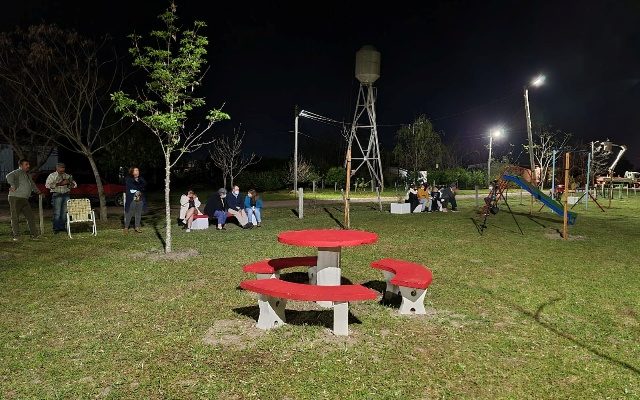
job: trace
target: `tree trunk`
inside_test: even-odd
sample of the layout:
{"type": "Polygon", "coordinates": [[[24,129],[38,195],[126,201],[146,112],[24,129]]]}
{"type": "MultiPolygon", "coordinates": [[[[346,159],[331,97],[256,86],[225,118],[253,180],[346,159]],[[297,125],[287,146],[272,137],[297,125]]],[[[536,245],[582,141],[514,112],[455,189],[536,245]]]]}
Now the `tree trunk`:
{"type": "Polygon", "coordinates": [[[226,188],[227,175],[225,174],[223,174],[223,187],[226,188]]]}
{"type": "Polygon", "coordinates": [[[172,252],[171,220],[170,185],[170,156],[168,153],[165,157],[165,221],[166,225],[165,236],[165,253],[167,254],[172,252]]]}
{"type": "Polygon", "coordinates": [[[88,152],[85,154],[91,166],[96,182],[98,192],[100,212],[99,211],[100,220],[105,221],[107,220],[107,213],[106,200],[104,192],[104,188],[102,182],[97,166],[92,153],[88,152]]]}

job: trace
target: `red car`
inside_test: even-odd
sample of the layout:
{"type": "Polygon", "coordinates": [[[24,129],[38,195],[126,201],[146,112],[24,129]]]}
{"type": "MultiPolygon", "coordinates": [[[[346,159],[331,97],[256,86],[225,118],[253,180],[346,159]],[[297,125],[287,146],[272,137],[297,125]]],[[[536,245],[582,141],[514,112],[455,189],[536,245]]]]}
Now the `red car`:
{"type": "MultiPolygon", "coordinates": [[[[93,202],[99,202],[97,186],[95,182],[95,178],[93,174],[73,173],[72,175],[78,186],[70,191],[70,198],[88,198],[93,202]]],[[[107,203],[113,203],[119,206],[123,206],[123,194],[126,190],[125,185],[109,183],[102,179],[102,183],[107,203]]],[[[45,186],[46,179],[52,171],[40,171],[34,178],[37,187],[45,196],[46,204],[50,204],[51,193],[45,186]]]]}

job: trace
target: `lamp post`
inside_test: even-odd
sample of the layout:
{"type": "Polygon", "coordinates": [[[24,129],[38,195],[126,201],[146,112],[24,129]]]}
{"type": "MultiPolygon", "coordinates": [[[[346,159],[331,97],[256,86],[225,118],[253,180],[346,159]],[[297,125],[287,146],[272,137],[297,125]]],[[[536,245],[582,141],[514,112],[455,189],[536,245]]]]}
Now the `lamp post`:
{"type": "Polygon", "coordinates": [[[295,137],[294,140],[294,177],[293,181],[294,191],[297,195],[298,171],[298,144],[299,122],[299,116],[305,116],[305,111],[303,110],[299,111],[297,105],[295,108],[294,132],[295,137]]]}
{"type": "MultiPolygon", "coordinates": [[[[532,80],[530,84],[524,87],[524,94],[525,108],[526,120],[528,139],[529,155],[530,161],[530,173],[532,184],[535,184],[534,180],[535,166],[533,147],[532,131],[530,111],[529,103],[528,92],[530,86],[537,87],[541,86],[545,80],[545,75],[540,75],[532,80]]],[[[533,196],[531,196],[531,204],[530,213],[532,213],[533,207],[533,196]]]]}
{"type": "Polygon", "coordinates": [[[530,110],[528,92],[530,86],[537,87],[541,86],[545,80],[545,75],[539,75],[528,85],[524,87],[524,94],[525,108],[527,129],[529,149],[530,164],[531,170],[531,175],[532,181],[535,169],[535,165],[533,149],[532,128],[530,110]]]}
{"type": "Polygon", "coordinates": [[[497,138],[501,136],[503,132],[501,128],[495,128],[497,129],[492,129],[489,133],[489,153],[487,165],[487,173],[488,185],[492,184],[491,183],[491,172],[492,150],[492,146],[493,138],[495,137],[497,138]]]}

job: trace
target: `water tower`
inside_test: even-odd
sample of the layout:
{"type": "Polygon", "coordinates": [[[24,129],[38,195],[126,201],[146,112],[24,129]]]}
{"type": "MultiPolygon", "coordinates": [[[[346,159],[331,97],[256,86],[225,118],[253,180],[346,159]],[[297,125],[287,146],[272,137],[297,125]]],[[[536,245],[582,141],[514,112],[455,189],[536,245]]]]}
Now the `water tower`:
{"type": "Polygon", "coordinates": [[[382,191],[383,187],[383,177],[377,129],[375,105],[377,91],[373,85],[380,76],[380,53],[372,46],[366,45],[356,52],[355,75],[360,83],[359,90],[354,116],[348,141],[348,147],[351,151],[351,158],[352,174],[356,173],[361,167],[366,166],[370,174],[372,187],[377,185],[382,191]]]}

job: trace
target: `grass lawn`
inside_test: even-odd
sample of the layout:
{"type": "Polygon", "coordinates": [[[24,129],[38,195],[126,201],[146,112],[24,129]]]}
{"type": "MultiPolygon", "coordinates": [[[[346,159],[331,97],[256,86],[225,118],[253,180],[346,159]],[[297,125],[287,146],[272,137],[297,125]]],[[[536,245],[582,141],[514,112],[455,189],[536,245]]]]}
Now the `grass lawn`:
{"type": "Polygon", "coordinates": [[[154,217],[147,217],[143,233],[124,236],[115,217],[93,237],[83,232],[72,240],[62,235],[49,235],[41,241],[10,242],[8,221],[0,225],[0,399],[88,398],[352,399],[501,398],[621,399],[640,398],[640,197],[613,201],[613,208],[602,214],[591,202],[588,212],[577,205],[578,219],[570,231],[576,240],[558,240],[559,218],[545,210],[528,219],[528,205],[511,204],[525,234],[521,236],[510,214],[502,211],[489,219],[489,227],[481,237],[472,222],[472,200],[461,200],[462,212],[410,215],[381,214],[363,203],[352,207],[352,227],[379,233],[379,243],[342,250],[343,277],[381,289],[382,273],[369,267],[370,262],[381,257],[396,257],[427,264],[435,278],[426,295],[427,317],[400,317],[393,308],[373,301],[351,304],[350,337],[336,337],[329,333],[333,313],[310,303],[290,302],[287,308],[288,325],[265,333],[254,327],[258,303],[253,295],[238,289],[241,280],[254,277],[241,271],[242,264],[264,258],[314,254],[313,250],[278,244],[278,231],[335,226],[343,217],[339,207],[306,207],[304,220],[297,219],[289,209],[264,209],[264,227],[246,231],[231,225],[227,231],[174,231],[176,256],[169,260],[159,257],[160,242],[154,231],[154,217]]]}

